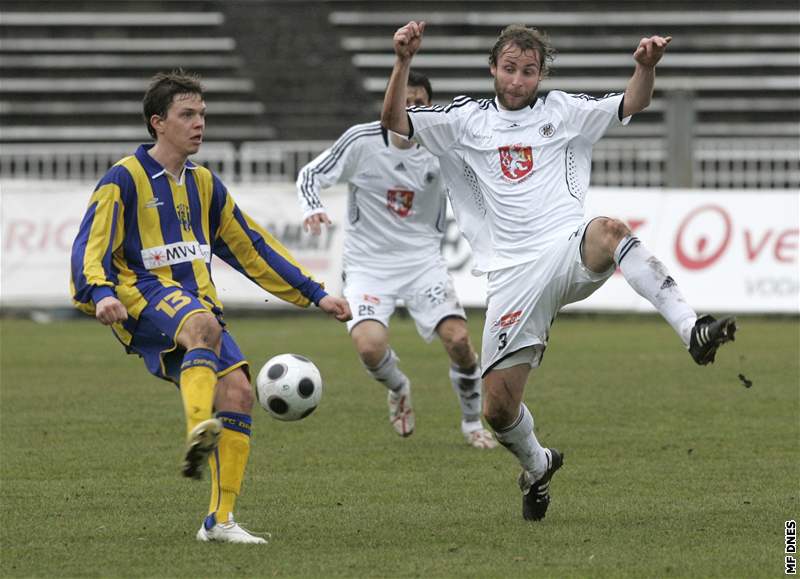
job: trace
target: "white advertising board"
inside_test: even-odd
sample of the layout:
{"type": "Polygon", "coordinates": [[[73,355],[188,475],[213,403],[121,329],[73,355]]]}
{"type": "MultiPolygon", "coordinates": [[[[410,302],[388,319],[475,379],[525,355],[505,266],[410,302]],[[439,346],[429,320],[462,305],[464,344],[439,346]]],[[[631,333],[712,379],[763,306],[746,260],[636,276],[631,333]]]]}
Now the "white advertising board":
{"type": "MultiPolygon", "coordinates": [[[[594,188],[587,197],[587,217],[603,215],[621,219],[664,262],[694,309],[706,312],[800,313],[800,283],[798,238],[800,225],[800,194],[794,192],[623,189],[594,188]]],[[[69,252],[94,184],[66,184],[37,181],[7,181],[0,183],[2,242],[0,249],[0,305],[7,307],[48,307],[69,305],[69,252]]],[[[334,294],[341,290],[341,256],[346,198],[344,186],[326,191],[323,198],[334,224],[318,238],[303,232],[293,184],[271,184],[262,186],[234,185],[229,188],[240,207],[282,241],[302,264],[334,294]]],[[[449,262],[459,297],[466,306],[484,306],[485,278],[472,277],[470,251],[453,221],[449,220],[443,251],[449,262]]],[[[224,304],[253,307],[283,307],[288,305],[270,296],[221,261],[213,261],[214,278],[224,304]]],[[[652,311],[652,306],[633,292],[618,272],[594,295],[569,309],[600,311],[652,311]]]]}

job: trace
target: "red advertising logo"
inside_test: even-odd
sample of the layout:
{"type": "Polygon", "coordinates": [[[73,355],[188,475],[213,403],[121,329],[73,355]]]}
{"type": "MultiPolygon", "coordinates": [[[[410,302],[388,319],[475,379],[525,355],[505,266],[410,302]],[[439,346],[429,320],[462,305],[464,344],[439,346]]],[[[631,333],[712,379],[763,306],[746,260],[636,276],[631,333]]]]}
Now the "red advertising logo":
{"type": "Polygon", "coordinates": [[[732,224],[730,216],[725,209],[716,205],[706,205],[698,208],[689,213],[681,223],[678,229],[675,242],[675,252],[677,259],[682,266],[690,270],[697,270],[709,267],[718,260],[730,244],[732,232],[732,224]]]}

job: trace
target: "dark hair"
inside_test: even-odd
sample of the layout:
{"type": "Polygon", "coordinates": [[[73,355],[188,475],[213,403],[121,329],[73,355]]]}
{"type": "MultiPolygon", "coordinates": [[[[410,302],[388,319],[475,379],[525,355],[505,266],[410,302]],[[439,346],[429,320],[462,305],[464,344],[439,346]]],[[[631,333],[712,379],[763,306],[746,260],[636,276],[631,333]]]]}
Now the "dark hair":
{"type": "Polygon", "coordinates": [[[150,119],[154,114],[164,118],[176,95],[193,94],[203,97],[204,91],[198,75],[188,73],[179,68],[167,73],[162,71],[152,77],[143,98],[143,113],[146,126],[149,133],[154,139],[157,135],[150,123],[150,119]]]}
{"type": "Polygon", "coordinates": [[[512,24],[502,30],[493,47],[489,59],[490,65],[496,66],[500,54],[508,44],[514,44],[523,51],[533,50],[538,53],[540,60],[540,73],[543,78],[547,76],[550,70],[550,65],[553,61],[556,53],[550,42],[549,36],[545,33],[534,28],[518,24],[512,24]]]}
{"type": "Polygon", "coordinates": [[[421,73],[411,70],[409,74],[407,86],[422,87],[427,92],[428,98],[431,102],[433,99],[433,93],[430,81],[427,76],[421,73]]]}

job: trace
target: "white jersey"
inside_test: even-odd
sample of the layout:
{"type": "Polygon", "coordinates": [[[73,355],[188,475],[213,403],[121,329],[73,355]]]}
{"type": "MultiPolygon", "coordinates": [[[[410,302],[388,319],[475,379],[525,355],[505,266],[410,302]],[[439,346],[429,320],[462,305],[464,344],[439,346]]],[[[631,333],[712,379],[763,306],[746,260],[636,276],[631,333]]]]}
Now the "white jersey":
{"type": "Polygon", "coordinates": [[[476,275],[536,260],[557,237],[580,226],[584,217],[583,205],[590,178],[592,147],[612,124],[620,122],[622,94],[607,95],[599,99],[585,95],[551,91],[545,98],[539,97],[531,106],[515,111],[502,110],[495,100],[475,100],[461,95],[446,107],[415,107],[408,110],[412,138],[439,157],[442,173],[448,185],[451,203],[460,228],[472,248],[476,275]]]}
{"type": "Polygon", "coordinates": [[[446,194],[436,157],[416,144],[411,149],[400,149],[385,141],[380,122],[355,125],[348,130],[329,148],[302,169],[297,180],[298,195],[304,218],[326,211],[319,197],[319,189],[347,181],[349,188],[348,211],[343,261],[345,271],[358,271],[384,276],[417,270],[423,264],[439,263],[444,266],[441,249],[446,213],[446,194]]]}

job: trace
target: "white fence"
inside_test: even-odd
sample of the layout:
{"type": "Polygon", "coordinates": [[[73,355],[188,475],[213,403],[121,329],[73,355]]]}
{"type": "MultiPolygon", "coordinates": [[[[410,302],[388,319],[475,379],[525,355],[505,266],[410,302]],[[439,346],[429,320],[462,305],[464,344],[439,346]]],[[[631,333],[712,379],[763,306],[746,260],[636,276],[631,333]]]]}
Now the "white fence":
{"type": "MultiPolygon", "coordinates": [[[[800,143],[794,138],[760,138],[738,139],[708,137],[695,139],[693,158],[693,183],[696,188],[736,189],[800,189],[800,143]]],[[[136,143],[67,143],[63,144],[4,144],[0,146],[0,179],[97,181],[113,163],[136,150],[136,143]]],[[[259,183],[285,183],[294,181],[300,168],[330,145],[331,141],[266,141],[241,143],[238,147],[228,142],[212,142],[204,144],[196,160],[210,167],[228,182],[259,183]]],[[[597,186],[650,187],[666,187],[665,177],[667,157],[666,138],[608,138],[600,141],[594,148],[592,183],[597,186]]]]}

